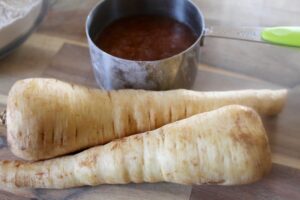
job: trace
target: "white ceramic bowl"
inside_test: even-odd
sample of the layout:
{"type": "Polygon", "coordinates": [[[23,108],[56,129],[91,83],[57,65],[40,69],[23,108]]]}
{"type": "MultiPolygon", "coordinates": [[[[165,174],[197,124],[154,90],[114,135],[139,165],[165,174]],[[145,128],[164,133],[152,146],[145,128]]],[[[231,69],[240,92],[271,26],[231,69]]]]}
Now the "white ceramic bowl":
{"type": "Polygon", "coordinates": [[[22,44],[31,34],[38,26],[41,22],[45,15],[46,14],[48,5],[47,0],[41,0],[43,1],[39,2],[35,5],[25,14],[20,17],[16,18],[13,22],[5,25],[0,28],[0,58],[2,58],[7,55],[22,44]]]}

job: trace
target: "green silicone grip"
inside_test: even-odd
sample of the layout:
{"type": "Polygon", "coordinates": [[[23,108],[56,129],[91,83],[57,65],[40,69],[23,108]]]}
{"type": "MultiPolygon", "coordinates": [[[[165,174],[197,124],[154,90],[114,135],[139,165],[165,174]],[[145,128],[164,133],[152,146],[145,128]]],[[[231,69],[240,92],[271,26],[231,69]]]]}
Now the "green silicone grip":
{"type": "Polygon", "coordinates": [[[276,27],[266,28],[262,31],[261,35],[262,39],[271,43],[290,46],[300,47],[300,27],[297,27],[287,26],[285,27],[276,27]]]}

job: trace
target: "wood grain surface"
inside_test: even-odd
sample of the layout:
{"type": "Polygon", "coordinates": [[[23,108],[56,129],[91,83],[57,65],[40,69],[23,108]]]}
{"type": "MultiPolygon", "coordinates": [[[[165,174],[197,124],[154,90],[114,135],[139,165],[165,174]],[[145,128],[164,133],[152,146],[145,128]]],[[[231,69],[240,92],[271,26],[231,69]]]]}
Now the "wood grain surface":
{"type": "MultiPolygon", "coordinates": [[[[261,181],[251,185],[230,187],[212,186],[186,186],[166,183],[152,184],[108,185],[93,187],[84,187],[66,190],[24,189],[9,191],[0,191],[0,199],[110,199],[176,199],[180,200],[191,199],[292,199],[300,199],[300,67],[300,49],[241,41],[217,38],[205,38],[205,43],[201,52],[201,62],[198,68],[197,77],[191,89],[204,91],[213,90],[231,90],[255,88],[288,88],[289,92],[286,107],[278,117],[264,119],[271,145],[274,165],[271,174],[261,181]]],[[[99,1],[95,0],[57,0],[51,2],[51,7],[41,27],[18,49],[12,54],[0,61],[0,111],[5,109],[8,91],[16,80],[29,77],[52,77],[97,88],[93,75],[84,30],[84,24],[88,11],[99,1]]],[[[239,1],[229,0],[195,0],[196,4],[203,10],[208,26],[258,26],[299,25],[300,1],[294,0],[279,0],[275,1],[259,0],[243,0],[239,1]]],[[[16,159],[6,147],[5,128],[0,128],[0,159],[16,159]]]]}

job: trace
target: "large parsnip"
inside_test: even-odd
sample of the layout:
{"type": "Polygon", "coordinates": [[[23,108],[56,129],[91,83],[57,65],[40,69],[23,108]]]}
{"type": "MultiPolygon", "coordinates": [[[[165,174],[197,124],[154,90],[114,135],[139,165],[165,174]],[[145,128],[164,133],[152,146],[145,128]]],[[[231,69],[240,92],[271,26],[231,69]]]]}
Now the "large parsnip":
{"type": "Polygon", "coordinates": [[[198,92],[186,90],[179,90],[156,92],[137,90],[103,91],[75,85],[52,79],[28,79],[17,82],[9,92],[7,110],[7,137],[10,148],[15,155],[27,160],[37,160],[49,158],[87,148],[93,146],[106,143],[114,139],[155,129],[172,122],[200,113],[212,110],[230,104],[239,104],[252,107],[261,114],[276,115],[282,108],[286,94],[286,90],[253,90],[218,92],[198,92]]]}
{"type": "Polygon", "coordinates": [[[253,109],[234,105],[221,108],[210,112],[199,114],[183,120],[169,124],[155,130],[113,141],[105,145],[91,148],[76,155],[63,157],[50,160],[31,163],[20,161],[0,161],[0,187],[66,188],[84,185],[112,184],[133,182],[137,183],[146,182],[159,182],[163,181],[184,184],[210,184],[231,185],[251,183],[258,180],[271,169],[271,156],[267,136],[260,118],[253,109]]]}

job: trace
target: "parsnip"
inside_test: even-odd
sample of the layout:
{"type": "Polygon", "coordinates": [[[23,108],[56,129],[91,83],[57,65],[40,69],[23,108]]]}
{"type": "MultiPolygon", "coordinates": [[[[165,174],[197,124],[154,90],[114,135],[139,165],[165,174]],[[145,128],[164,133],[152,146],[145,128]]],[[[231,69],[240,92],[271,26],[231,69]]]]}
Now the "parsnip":
{"type": "Polygon", "coordinates": [[[137,90],[103,91],[70,84],[52,79],[28,79],[17,82],[9,92],[7,110],[7,139],[12,152],[19,157],[28,160],[37,160],[49,158],[87,148],[93,146],[106,143],[114,139],[155,129],[174,121],[186,118],[195,114],[212,110],[230,104],[240,104],[252,107],[260,113],[268,115],[274,115],[281,111],[286,95],[286,90],[253,90],[218,92],[198,92],[186,90],[178,90],[158,92],[137,90]]]}
{"type": "Polygon", "coordinates": [[[231,105],[209,112],[196,115],[186,119],[169,124],[155,130],[113,141],[105,145],[91,148],[76,155],[63,157],[50,160],[31,163],[20,161],[0,161],[0,187],[66,188],[86,185],[135,183],[148,182],[159,182],[163,181],[184,184],[209,184],[232,185],[251,183],[258,180],[271,169],[271,156],[267,136],[260,118],[253,109],[241,106],[231,105]]]}

